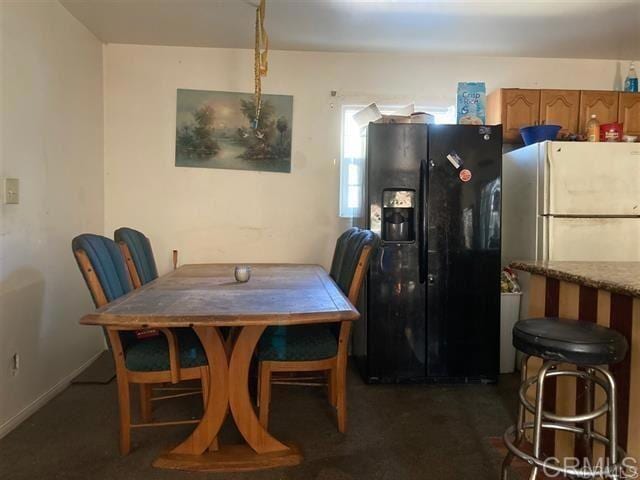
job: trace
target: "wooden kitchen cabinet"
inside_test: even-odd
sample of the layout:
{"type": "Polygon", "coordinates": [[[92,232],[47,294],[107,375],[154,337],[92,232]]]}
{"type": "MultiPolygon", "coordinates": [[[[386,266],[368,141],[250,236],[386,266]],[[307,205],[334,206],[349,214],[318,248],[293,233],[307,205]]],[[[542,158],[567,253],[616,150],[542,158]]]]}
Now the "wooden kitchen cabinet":
{"type": "Polygon", "coordinates": [[[580,94],[579,132],[583,134],[586,130],[586,125],[592,114],[596,115],[598,121],[601,125],[618,121],[619,92],[611,91],[586,91],[582,90],[580,94]]]}
{"type": "Polygon", "coordinates": [[[537,124],[562,125],[560,136],[572,133],[584,134],[591,115],[595,114],[600,124],[619,122],[624,124],[624,134],[640,136],[640,93],[586,90],[555,90],[547,89],[541,90],[509,88],[498,90],[487,96],[487,124],[502,124],[504,144],[521,144],[522,140],[519,131],[520,127],[537,124]]]}
{"type": "Polygon", "coordinates": [[[487,96],[487,124],[503,124],[503,143],[522,143],[520,132],[520,127],[532,125],[539,121],[540,101],[540,90],[530,89],[501,89],[487,96]]]}
{"type": "Polygon", "coordinates": [[[559,125],[563,127],[560,131],[560,135],[578,132],[578,126],[580,99],[580,91],[576,90],[540,90],[540,103],[539,120],[540,124],[553,125],[559,125]]]}
{"type": "Polygon", "coordinates": [[[619,95],[618,122],[623,123],[623,128],[624,134],[640,136],[640,93],[621,92],[619,95]]]}

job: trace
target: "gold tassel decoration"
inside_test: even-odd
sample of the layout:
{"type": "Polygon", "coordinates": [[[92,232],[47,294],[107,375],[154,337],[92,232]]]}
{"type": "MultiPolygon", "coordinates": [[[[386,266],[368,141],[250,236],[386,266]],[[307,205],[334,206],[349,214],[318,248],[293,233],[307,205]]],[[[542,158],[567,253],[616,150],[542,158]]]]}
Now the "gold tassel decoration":
{"type": "Polygon", "coordinates": [[[254,71],[255,81],[255,88],[254,101],[256,110],[253,124],[253,128],[257,129],[259,120],[262,102],[261,81],[261,77],[266,77],[268,72],[268,52],[269,42],[267,33],[264,27],[264,22],[266,6],[266,0],[261,0],[259,5],[256,10],[255,31],[254,71]]]}

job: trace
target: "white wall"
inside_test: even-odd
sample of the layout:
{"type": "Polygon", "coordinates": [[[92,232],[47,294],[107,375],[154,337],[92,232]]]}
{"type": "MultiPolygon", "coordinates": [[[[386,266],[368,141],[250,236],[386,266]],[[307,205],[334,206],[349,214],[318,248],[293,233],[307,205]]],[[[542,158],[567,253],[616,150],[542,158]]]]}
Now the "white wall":
{"type": "Polygon", "coordinates": [[[102,44],[56,2],[32,0],[28,2],[3,1],[0,10],[2,25],[2,144],[0,162],[0,176],[19,177],[21,196],[19,205],[1,205],[0,244],[0,437],[68,383],[77,371],[105,347],[101,332],[97,329],[78,325],[81,315],[93,308],[90,296],[73,258],[70,245],[72,237],[84,231],[101,232],[104,226],[102,44]],[[20,367],[16,376],[11,375],[10,358],[16,351],[20,356],[20,367]]]}
{"type": "Polygon", "coordinates": [[[536,87],[588,89],[611,89],[620,82],[620,64],[610,61],[515,58],[454,58],[394,55],[322,53],[271,51],[269,75],[263,82],[263,92],[294,95],[292,174],[185,168],[174,167],[176,88],[251,92],[253,88],[253,51],[243,50],[121,45],[105,45],[105,223],[108,234],[123,224],[141,229],[151,237],[161,272],[170,268],[171,249],[179,248],[181,262],[261,261],[314,262],[328,265],[336,236],[348,223],[338,218],[338,164],[340,145],[339,105],[377,101],[390,104],[412,101],[435,106],[454,105],[457,81],[486,81],[489,90],[501,87],[536,87]],[[336,90],[339,96],[331,98],[330,90],[336,90]]]}

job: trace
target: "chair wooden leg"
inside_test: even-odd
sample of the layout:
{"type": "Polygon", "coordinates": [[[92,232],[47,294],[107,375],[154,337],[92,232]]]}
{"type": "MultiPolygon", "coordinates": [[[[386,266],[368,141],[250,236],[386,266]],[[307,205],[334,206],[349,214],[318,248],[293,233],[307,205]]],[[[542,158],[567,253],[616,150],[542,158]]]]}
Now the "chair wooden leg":
{"type": "Polygon", "coordinates": [[[140,407],[140,411],[141,419],[143,423],[148,423],[152,422],[152,404],[151,400],[152,396],[152,384],[139,384],[140,407]]]}
{"type": "Polygon", "coordinates": [[[120,429],[119,433],[120,441],[120,453],[125,456],[130,452],[131,444],[131,435],[130,437],[131,425],[130,389],[128,375],[124,360],[124,352],[121,342],[118,330],[107,329],[107,331],[111,345],[114,358],[114,362],[116,373],[118,392],[118,398],[120,418],[120,429]]]}
{"type": "Polygon", "coordinates": [[[259,381],[258,385],[259,391],[259,420],[261,425],[266,429],[268,428],[269,411],[271,391],[271,373],[268,362],[261,362],[259,369],[259,381]]]}
{"type": "Polygon", "coordinates": [[[337,417],[338,429],[341,433],[346,433],[347,425],[347,413],[346,370],[346,361],[342,364],[339,364],[335,370],[335,376],[336,380],[335,384],[337,417]]]}
{"type": "Polygon", "coordinates": [[[120,416],[120,453],[123,455],[127,455],[130,451],[131,446],[130,433],[131,428],[130,395],[128,380],[121,375],[117,375],[118,393],[118,397],[120,416]]]}
{"type": "Polygon", "coordinates": [[[327,371],[327,377],[328,395],[330,404],[335,408],[337,407],[336,390],[336,382],[337,378],[336,371],[335,367],[327,371]]]}

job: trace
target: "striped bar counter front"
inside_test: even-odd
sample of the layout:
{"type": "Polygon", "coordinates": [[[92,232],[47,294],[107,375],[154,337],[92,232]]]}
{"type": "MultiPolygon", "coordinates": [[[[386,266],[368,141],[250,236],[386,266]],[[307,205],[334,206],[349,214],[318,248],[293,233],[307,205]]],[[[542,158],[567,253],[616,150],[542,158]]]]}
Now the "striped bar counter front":
{"type": "MultiPolygon", "coordinates": [[[[530,273],[528,317],[560,317],[595,323],[617,330],[627,338],[630,348],[626,360],[610,367],[617,384],[618,428],[620,443],[630,456],[640,460],[640,262],[618,262],[519,261],[511,263],[512,268],[530,273]]],[[[567,378],[557,382],[551,379],[545,385],[545,409],[567,415],[584,412],[586,401],[585,386],[582,382],[567,378]]],[[[558,431],[548,430],[543,432],[543,451],[546,456],[590,458],[596,460],[604,455],[604,448],[598,444],[589,445],[572,435],[558,431]]],[[[600,388],[596,388],[595,405],[601,405],[606,398],[600,388]]],[[[596,421],[596,431],[605,432],[606,419],[602,417],[596,421]]],[[[532,358],[529,364],[532,375],[541,363],[540,359],[532,358]]],[[[533,388],[528,395],[534,396],[533,388]]]]}

